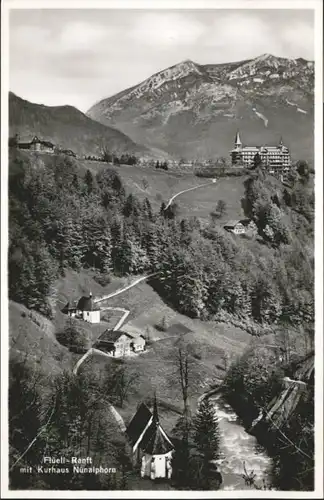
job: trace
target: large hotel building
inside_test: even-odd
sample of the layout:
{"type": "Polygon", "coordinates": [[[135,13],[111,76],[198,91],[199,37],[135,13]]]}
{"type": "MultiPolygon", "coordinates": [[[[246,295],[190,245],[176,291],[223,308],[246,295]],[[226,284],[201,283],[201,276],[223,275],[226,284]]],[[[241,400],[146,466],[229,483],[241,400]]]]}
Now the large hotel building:
{"type": "Polygon", "coordinates": [[[274,172],[278,170],[288,170],[291,165],[291,159],[289,149],[283,145],[282,138],[278,146],[243,146],[238,131],[235,138],[235,148],[230,152],[232,163],[232,165],[252,166],[254,163],[254,159],[257,153],[259,154],[263,165],[269,169],[269,172],[274,172]]]}

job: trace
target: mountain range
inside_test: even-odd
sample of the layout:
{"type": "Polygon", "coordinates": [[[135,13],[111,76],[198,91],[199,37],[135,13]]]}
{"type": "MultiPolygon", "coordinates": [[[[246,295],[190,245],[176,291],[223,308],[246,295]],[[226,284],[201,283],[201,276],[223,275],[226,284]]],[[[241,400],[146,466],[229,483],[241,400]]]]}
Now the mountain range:
{"type": "Polygon", "coordinates": [[[35,135],[44,140],[48,140],[65,149],[70,149],[80,155],[100,155],[104,147],[117,153],[132,153],[143,156],[153,154],[144,146],[139,145],[122,132],[93,120],[77,109],[71,106],[55,106],[51,107],[30,102],[21,98],[10,92],[9,97],[9,134],[12,138],[17,133],[22,141],[31,140],[35,135]]]}
{"type": "Polygon", "coordinates": [[[137,85],[96,103],[87,111],[87,116],[107,126],[114,127],[126,134],[135,142],[170,154],[177,158],[196,159],[204,159],[219,156],[227,156],[232,147],[236,131],[240,129],[242,142],[250,145],[277,144],[282,136],[284,142],[291,150],[292,158],[313,160],[314,98],[314,62],[300,58],[290,59],[265,54],[256,58],[233,63],[200,65],[189,59],[157,73],[137,85]]]}

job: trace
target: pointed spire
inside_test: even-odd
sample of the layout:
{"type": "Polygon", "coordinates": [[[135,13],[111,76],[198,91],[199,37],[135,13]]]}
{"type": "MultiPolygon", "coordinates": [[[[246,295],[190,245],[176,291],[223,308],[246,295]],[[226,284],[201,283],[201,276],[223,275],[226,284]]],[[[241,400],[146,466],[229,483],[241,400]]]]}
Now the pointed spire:
{"type": "Polygon", "coordinates": [[[235,139],[235,146],[242,146],[242,143],[240,138],[239,131],[237,131],[235,139]]]}
{"type": "Polygon", "coordinates": [[[282,147],[283,145],[283,140],[281,135],[279,143],[279,147],[282,147]]]}
{"type": "Polygon", "coordinates": [[[90,299],[92,297],[92,293],[90,289],[89,295],[90,299]]]}
{"type": "Polygon", "coordinates": [[[157,424],[159,423],[158,410],[157,405],[156,392],[154,392],[154,396],[153,411],[153,423],[157,424]]]}

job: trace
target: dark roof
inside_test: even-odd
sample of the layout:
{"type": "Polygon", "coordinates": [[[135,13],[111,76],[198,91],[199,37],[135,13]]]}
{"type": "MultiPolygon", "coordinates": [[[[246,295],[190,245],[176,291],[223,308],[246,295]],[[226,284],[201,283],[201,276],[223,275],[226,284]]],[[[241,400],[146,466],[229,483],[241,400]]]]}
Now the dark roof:
{"type": "Polygon", "coordinates": [[[253,223],[252,219],[242,219],[237,222],[241,223],[244,226],[248,226],[252,221],[253,223]]]}
{"type": "Polygon", "coordinates": [[[85,297],[87,296],[84,296],[79,299],[77,306],[78,309],[84,311],[93,311],[100,310],[100,309],[98,306],[97,307],[93,301],[91,296],[85,297]]]}
{"type": "Polygon", "coordinates": [[[133,340],[136,344],[137,339],[141,338],[141,339],[145,341],[146,340],[144,336],[142,335],[138,335],[131,338],[133,339],[133,340]]]}
{"type": "Polygon", "coordinates": [[[165,433],[160,426],[157,409],[156,397],[154,403],[154,409],[153,414],[143,402],[139,407],[135,415],[126,430],[128,436],[133,445],[137,442],[152,416],[153,416],[152,422],[146,430],[140,443],[139,446],[141,450],[152,455],[157,454],[164,454],[173,449],[174,447],[168,440],[169,438],[165,437],[165,433]]]}
{"type": "Polygon", "coordinates": [[[69,311],[75,311],[77,307],[77,302],[75,301],[68,300],[67,304],[64,307],[61,311],[64,313],[67,313],[69,311]]]}
{"type": "Polygon", "coordinates": [[[152,421],[151,425],[147,429],[139,446],[144,451],[152,455],[157,454],[164,454],[170,451],[174,448],[167,439],[162,432],[159,422],[152,421]]]}
{"type": "Polygon", "coordinates": [[[43,144],[47,146],[54,146],[54,144],[49,141],[45,141],[40,139],[36,136],[32,139],[31,144],[35,143],[39,143],[43,144]]]}
{"type": "Polygon", "coordinates": [[[167,330],[167,333],[174,334],[185,334],[191,332],[192,330],[180,323],[179,323],[171,325],[167,330]]]}
{"type": "Polygon", "coordinates": [[[113,343],[112,342],[108,342],[97,340],[94,345],[94,347],[98,348],[98,349],[108,353],[114,352],[115,351],[115,347],[113,343]]]}
{"type": "Polygon", "coordinates": [[[123,331],[119,330],[107,330],[102,333],[98,339],[98,341],[103,342],[115,343],[122,335],[126,335],[128,338],[133,339],[133,337],[127,333],[123,331]]]}
{"type": "Polygon", "coordinates": [[[232,220],[228,221],[225,225],[224,223],[224,227],[235,227],[238,223],[242,222],[239,220],[232,220]]]}
{"type": "Polygon", "coordinates": [[[40,141],[42,140],[38,141],[39,143],[44,144],[42,145],[49,147],[53,147],[54,149],[55,145],[49,141],[40,141]]]}
{"type": "Polygon", "coordinates": [[[51,147],[55,147],[55,145],[49,141],[40,140],[36,135],[31,141],[27,142],[28,141],[22,142],[18,141],[18,147],[23,148],[30,148],[31,145],[37,143],[43,144],[44,146],[51,147]]]}
{"type": "Polygon", "coordinates": [[[152,414],[148,407],[142,402],[136,413],[127,428],[126,432],[133,446],[135,444],[140,436],[144,430],[149,421],[152,416],[152,414]]]}

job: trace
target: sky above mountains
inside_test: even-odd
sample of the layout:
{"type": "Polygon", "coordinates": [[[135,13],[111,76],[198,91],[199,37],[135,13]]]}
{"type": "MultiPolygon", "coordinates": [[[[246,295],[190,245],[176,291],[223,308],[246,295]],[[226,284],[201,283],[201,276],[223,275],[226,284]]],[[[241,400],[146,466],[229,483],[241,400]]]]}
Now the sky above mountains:
{"type": "Polygon", "coordinates": [[[9,22],[9,88],[16,94],[30,101],[50,105],[71,104],[84,112],[97,101],[139,83],[158,71],[187,59],[201,64],[230,62],[256,57],[264,53],[270,53],[277,56],[293,58],[300,57],[310,60],[314,60],[314,15],[312,10],[282,9],[181,10],[81,9],[16,9],[10,11],[9,22]]]}

